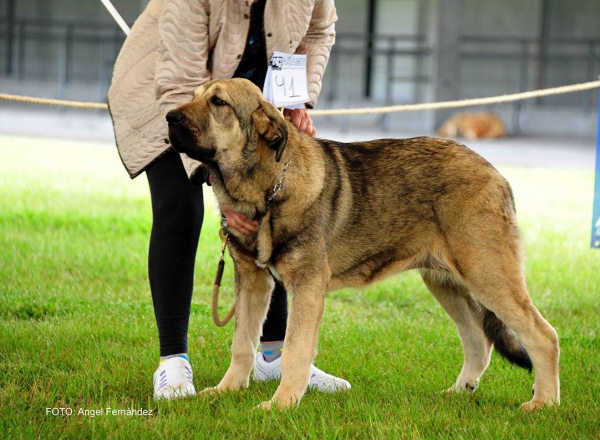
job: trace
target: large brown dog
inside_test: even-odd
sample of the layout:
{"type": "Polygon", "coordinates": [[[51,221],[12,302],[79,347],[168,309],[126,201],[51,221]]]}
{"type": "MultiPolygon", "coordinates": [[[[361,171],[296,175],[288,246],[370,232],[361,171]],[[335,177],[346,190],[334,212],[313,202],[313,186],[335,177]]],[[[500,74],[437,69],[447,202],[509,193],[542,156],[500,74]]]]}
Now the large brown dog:
{"type": "Polygon", "coordinates": [[[249,237],[231,230],[230,251],[235,267],[236,312],[231,365],[219,384],[205,392],[222,392],[247,387],[274,282],[271,274],[281,279],[291,297],[287,335],[284,342],[281,382],[271,400],[261,404],[264,409],[297,405],[308,387],[310,366],[316,354],[317,338],[326,292],[345,286],[361,286],[405,270],[419,269],[429,290],[454,320],[464,348],[464,365],[451,391],[474,391],[490,360],[492,345],[507,359],[525,368],[535,367],[535,389],[533,399],[522,406],[526,410],[559,403],[559,346],[556,332],[532,304],[524,280],[521,242],[510,185],[486,160],[464,146],[451,141],[423,137],[403,140],[388,139],[347,144],[312,138],[299,131],[270,104],[264,101],[260,90],[245,79],[211,81],[196,90],[193,100],[167,114],[173,147],[208,166],[218,203],[260,221],[259,231],[249,237]],[[511,329],[520,336],[522,346],[511,329]]]}

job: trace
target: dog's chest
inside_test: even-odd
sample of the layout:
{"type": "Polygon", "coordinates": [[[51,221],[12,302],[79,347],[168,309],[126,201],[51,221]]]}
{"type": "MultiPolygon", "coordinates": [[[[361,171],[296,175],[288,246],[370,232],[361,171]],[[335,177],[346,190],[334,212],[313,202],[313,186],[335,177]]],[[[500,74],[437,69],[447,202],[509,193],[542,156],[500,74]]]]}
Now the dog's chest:
{"type": "Polygon", "coordinates": [[[269,225],[269,212],[261,222],[258,232],[252,235],[236,234],[234,240],[235,245],[234,248],[239,252],[253,258],[257,266],[263,268],[267,267],[272,256],[273,246],[271,232],[269,225]]]}

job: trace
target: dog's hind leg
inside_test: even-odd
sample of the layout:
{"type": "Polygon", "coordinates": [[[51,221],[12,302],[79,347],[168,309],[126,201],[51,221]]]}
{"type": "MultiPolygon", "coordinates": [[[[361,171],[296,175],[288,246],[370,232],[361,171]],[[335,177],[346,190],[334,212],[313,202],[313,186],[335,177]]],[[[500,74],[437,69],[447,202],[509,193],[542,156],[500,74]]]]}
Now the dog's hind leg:
{"type": "Polygon", "coordinates": [[[204,392],[211,393],[237,390],[248,387],[250,374],[253,368],[261,330],[268,309],[271,293],[274,287],[274,281],[268,270],[258,268],[252,260],[245,260],[240,259],[234,260],[235,268],[235,288],[236,292],[235,325],[232,346],[232,356],[230,365],[224,377],[216,387],[204,390],[204,392]]]}
{"type": "Polygon", "coordinates": [[[559,347],[557,333],[534,306],[527,290],[524,272],[521,238],[516,219],[512,192],[506,181],[490,172],[488,181],[481,187],[472,190],[468,198],[458,205],[446,205],[438,210],[441,235],[445,243],[445,261],[452,271],[455,278],[461,281],[469,289],[475,300],[492,313],[484,315],[485,331],[492,338],[499,352],[520,366],[529,369],[532,362],[535,371],[535,390],[532,400],[523,404],[523,410],[531,410],[544,406],[551,406],[560,402],[559,368],[559,347]],[[514,336],[504,326],[515,332],[526,352],[525,354],[514,336]]]}
{"type": "Polygon", "coordinates": [[[492,344],[485,335],[481,319],[481,307],[473,298],[468,289],[449,274],[435,270],[423,269],[421,273],[423,280],[430,291],[455,323],[463,346],[464,356],[464,363],[461,371],[455,383],[448,391],[460,392],[461,391],[474,392],[478,385],[479,381],[490,361],[492,349],[492,344]]]}
{"type": "MultiPolygon", "coordinates": [[[[462,270],[460,275],[478,302],[494,314],[496,318],[518,335],[535,369],[535,389],[533,399],[523,404],[523,410],[531,410],[560,403],[559,366],[559,346],[557,332],[543,317],[533,304],[527,290],[523,269],[518,229],[509,226],[508,233],[502,234],[489,230],[485,237],[471,236],[471,242],[484,243],[482,247],[471,247],[468,253],[456,253],[455,260],[462,270]]],[[[528,362],[520,362],[517,355],[512,361],[525,368],[529,368],[528,362]]],[[[502,347],[510,353],[517,344],[509,344],[502,347]]],[[[469,234],[464,234],[459,240],[467,239],[469,234]]],[[[488,333],[493,334],[494,330],[489,328],[488,333]]],[[[506,332],[502,332],[506,341],[506,332]]]]}
{"type": "Polygon", "coordinates": [[[499,319],[518,335],[535,368],[535,378],[534,395],[532,400],[523,404],[523,409],[527,411],[533,410],[543,406],[552,406],[560,403],[559,366],[559,346],[557,333],[554,329],[543,317],[532,302],[526,288],[524,279],[512,280],[510,275],[506,273],[506,278],[490,277],[482,283],[480,278],[467,275],[468,280],[477,299],[499,319]]]}

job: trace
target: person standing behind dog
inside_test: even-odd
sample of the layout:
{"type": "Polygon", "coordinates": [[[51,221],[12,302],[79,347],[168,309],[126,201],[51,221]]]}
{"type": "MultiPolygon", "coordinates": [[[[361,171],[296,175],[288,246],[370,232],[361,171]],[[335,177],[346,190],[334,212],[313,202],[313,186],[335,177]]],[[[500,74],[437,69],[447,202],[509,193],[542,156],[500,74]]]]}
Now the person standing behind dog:
{"type": "MultiPolygon", "coordinates": [[[[331,47],[334,43],[336,14],[334,0],[150,0],[148,6],[135,23],[116,61],[108,98],[119,154],[132,179],[145,171],[149,182],[153,217],[148,260],[148,273],[160,343],[160,364],[154,375],[154,394],[156,398],[171,398],[195,394],[188,354],[187,337],[192,294],[195,259],[204,213],[202,184],[204,180],[201,164],[174,151],[169,145],[166,115],[171,109],[192,99],[194,90],[209,80],[236,77],[248,78],[262,89],[270,57],[274,51],[307,54],[307,74],[310,101],[307,106],[312,107],[316,104],[331,47]]],[[[276,284],[262,334],[254,372],[256,381],[280,378],[281,353],[287,320],[287,294],[281,285],[276,284]]],[[[350,384],[312,366],[310,386],[329,392],[350,389],[350,384]]],[[[248,234],[257,230],[259,224],[240,213],[226,211],[228,226],[248,234]]],[[[285,109],[285,113],[298,128],[313,136],[317,133],[305,109],[285,109]]]]}

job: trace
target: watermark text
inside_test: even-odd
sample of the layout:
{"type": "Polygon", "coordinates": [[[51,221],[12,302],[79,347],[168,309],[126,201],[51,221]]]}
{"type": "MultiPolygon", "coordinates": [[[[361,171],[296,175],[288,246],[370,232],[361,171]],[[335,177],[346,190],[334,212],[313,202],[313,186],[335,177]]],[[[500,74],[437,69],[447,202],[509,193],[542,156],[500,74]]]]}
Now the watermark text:
{"type": "Polygon", "coordinates": [[[149,417],[154,415],[154,410],[141,408],[131,408],[121,409],[109,407],[95,408],[82,408],[60,407],[45,407],[45,416],[66,417],[85,417],[89,418],[102,417],[117,417],[121,416],[126,417],[149,417]]]}

